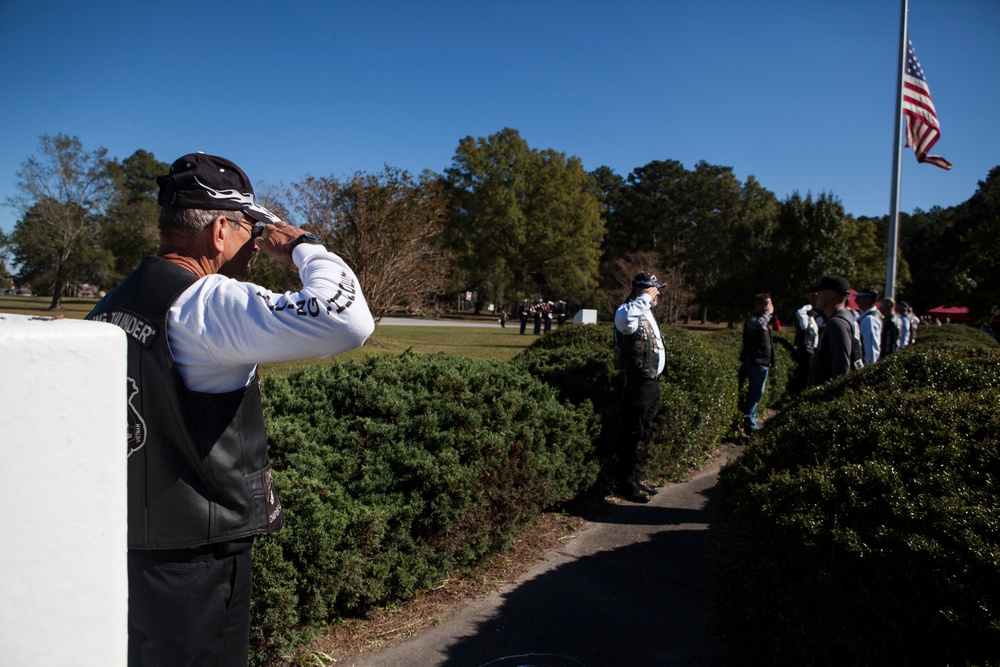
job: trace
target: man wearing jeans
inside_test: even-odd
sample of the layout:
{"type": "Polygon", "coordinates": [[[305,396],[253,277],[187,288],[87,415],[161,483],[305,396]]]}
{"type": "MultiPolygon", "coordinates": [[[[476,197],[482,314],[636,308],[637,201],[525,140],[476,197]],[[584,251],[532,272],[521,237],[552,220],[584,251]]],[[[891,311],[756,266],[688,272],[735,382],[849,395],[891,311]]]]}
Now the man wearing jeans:
{"type": "Polygon", "coordinates": [[[769,370],[774,364],[773,344],[769,325],[774,310],[770,295],[766,293],[760,293],[754,297],[754,309],[748,316],[744,324],[741,349],[739,359],[741,363],[741,376],[746,377],[748,382],[746,398],[743,407],[745,433],[750,434],[758,429],[756,417],[759,403],[762,397],[769,370]]]}

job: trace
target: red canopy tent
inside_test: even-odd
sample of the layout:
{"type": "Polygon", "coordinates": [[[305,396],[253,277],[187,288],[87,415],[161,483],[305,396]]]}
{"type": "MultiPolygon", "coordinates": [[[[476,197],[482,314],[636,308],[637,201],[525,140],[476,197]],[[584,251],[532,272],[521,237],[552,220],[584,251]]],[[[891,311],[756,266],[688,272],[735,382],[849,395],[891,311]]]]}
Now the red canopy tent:
{"type": "Polygon", "coordinates": [[[968,322],[972,320],[968,307],[954,306],[938,306],[938,307],[928,310],[926,314],[935,316],[941,320],[947,320],[951,322],[968,322]]]}

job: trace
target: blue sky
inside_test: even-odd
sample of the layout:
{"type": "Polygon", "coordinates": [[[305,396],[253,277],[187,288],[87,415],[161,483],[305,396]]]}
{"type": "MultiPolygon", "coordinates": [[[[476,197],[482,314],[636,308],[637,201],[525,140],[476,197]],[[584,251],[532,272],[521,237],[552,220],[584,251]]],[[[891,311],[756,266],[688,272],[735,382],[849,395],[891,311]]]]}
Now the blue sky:
{"type": "MultiPolygon", "coordinates": [[[[21,162],[37,152],[40,135],[77,135],[88,150],[104,146],[112,157],[125,158],[141,147],[166,162],[196,150],[233,158],[257,184],[286,185],[310,175],[340,177],[389,165],[415,172],[448,169],[461,137],[485,137],[507,127],[517,129],[530,146],[580,157],[587,171],[605,165],[623,176],[653,160],[678,160],[690,169],[700,160],[732,167],[741,182],[751,175],[782,199],[792,193],[833,193],[854,216],[889,213],[900,0],[757,0],[465,0],[377,1],[304,0],[183,3],[106,0],[0,0],[0,203],[14,193],[21,162]]],[[[910,0],[909,33],[926,75],[942,126],[942,136],[934,150],[956,165],[950,172],[916,162],[910,149],[904,151],[901,211],[965,202],[1000,159],[1000,0],[910,0]]],[[[2,205],[0,227],[9,233],[20,213],[2,205]]]]}

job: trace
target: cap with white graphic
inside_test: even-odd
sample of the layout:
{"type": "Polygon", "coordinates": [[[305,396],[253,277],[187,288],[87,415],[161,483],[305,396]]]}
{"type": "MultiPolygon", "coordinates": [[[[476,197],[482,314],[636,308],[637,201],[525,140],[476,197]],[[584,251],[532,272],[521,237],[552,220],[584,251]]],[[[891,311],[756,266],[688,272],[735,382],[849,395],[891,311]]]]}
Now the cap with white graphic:
{"type": "Polygon", "coordinates": [[[186,155],[172,163],[169,174],[155,178],[160,190],[158,198],[159,205],[206,210],[223,210],[242,211],[255,220],[266,222],[279,222],[280,218],[258,203],[250,180],[238,166],[228,159],[199,152],[186,155]]]}

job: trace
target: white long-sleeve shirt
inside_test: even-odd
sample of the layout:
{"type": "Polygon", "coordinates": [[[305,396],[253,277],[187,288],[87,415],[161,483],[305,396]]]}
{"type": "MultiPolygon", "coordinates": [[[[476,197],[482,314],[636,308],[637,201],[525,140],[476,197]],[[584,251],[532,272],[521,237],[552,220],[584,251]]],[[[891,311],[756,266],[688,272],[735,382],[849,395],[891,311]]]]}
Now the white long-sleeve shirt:
{"type": "Polygon", "coordinates": [[[807,303],[797,310],[795,314],[798,328],[805,331],[805,339],[808,345],[808,349],[814,350],[818,347],[819,341],[819,330],[817,322],[814,316],[810,314],[812,309],[812,305],[807,303]]]}
{"type": "Polygon", "coordinates": [[[633,299],[625,302],[616,309],[614,323],[616,328],[624,335],[634,334],[639,329],[639,319],[644,318],[649,324],[649,328],[653,332],[658,359],[657,375],[662,374],[665,364],[665,351],[660,330],[652,313],[652,297],[644,293],[633,299]]]}
{"type": "Polygon", "coordinates": [[[180,295],[169,311],[167,323],[168,343],[188,389],[209,393],[224,393],[245,387],[252,380],[257,364],[329,356],[361,346],[375,329],[374,321],[354,273],[340,257],[318,245],[302,244],[293,249],[292,258],[299,271],[304,287],[298,292],[274,293],[261,286],[215,274],[200,278],[180,295]]]}

